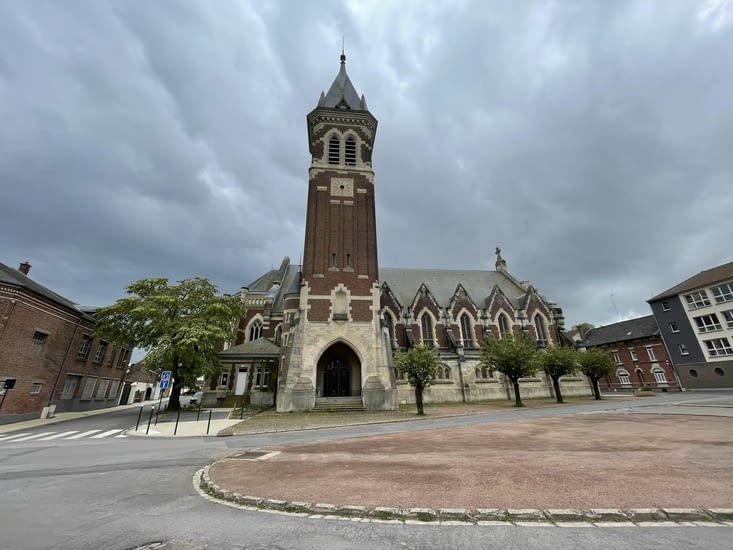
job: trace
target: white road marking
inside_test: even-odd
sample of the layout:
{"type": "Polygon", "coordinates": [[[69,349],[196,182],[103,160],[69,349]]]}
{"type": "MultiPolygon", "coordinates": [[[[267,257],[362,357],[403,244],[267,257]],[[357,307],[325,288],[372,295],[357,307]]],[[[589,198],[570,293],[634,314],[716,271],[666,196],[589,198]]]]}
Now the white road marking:
{"type": "Polygon", "coordinates": [[[89,436],[96,433],[101,431],[102,430],[94,429],[96,430],[92,430],[85,432],[66,438],[68,440],[73,440],[80,439],[84,437],[89,436]]]}
{"type": "Polygon", "coordinates": [[[23,437],[14,439],[13,442],[29,441],[30,440],[36,439],[53,434],[53,432],[47,432],[43,433],[30,435],[23,437]]]}
{"type": "Polygon", "coordinates": [[[75,430],[74,431],[70,431],[58,433],[45,438],[40,439],[40,441],[46,441],[51,440],[58,439],[78,433],[78,432],[79,431],[75,430]]]}
{"type": "Polygon", "coordinates": [[[15,438],[29,435],[29,433],[22,433],[18,434],[14,434],[0,437],[0,441],[9,441],[15,438]]]}
{"type": "Polygon", "coordinates": [[[104,438],[122,431],[121,429],[115,429],[92,436],[92,438],[104,438]]]}

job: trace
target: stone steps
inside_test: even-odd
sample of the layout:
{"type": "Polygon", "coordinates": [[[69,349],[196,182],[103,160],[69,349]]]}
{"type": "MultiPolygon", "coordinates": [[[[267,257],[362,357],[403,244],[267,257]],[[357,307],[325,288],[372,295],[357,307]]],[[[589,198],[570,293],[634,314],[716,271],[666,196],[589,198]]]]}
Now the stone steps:
{"type": "Polygon", "coordinates": [[[326,397],[324,398],[316,398],[315,402],[314,411],[351,412],[365,411],[361,397],[326,397]]]}

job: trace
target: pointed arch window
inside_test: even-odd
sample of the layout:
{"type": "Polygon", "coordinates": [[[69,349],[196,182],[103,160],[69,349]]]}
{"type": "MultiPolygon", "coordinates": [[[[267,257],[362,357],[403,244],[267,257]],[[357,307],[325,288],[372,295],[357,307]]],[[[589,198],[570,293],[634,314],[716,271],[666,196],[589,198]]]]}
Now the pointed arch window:
{"type": "Polygon", "coordinates": [[[258,339],[262,337],[263,327],[262,323],[260,321],[256,321],[251,325],[249,333],[249,341],[253,341],[258,339]]]}
{"type": "Polygon", "coordinates": [[[435,345],[433,329],[432,319],[429,314],[426,313],[421,316],[421,322],[422,344],[429,348],[433,348],[435,345]]]}
{"type": "Polygon", "coordinates": [[[393,348],[395,347],[395,322],[393,317],[390,313],[385,311],[384,317],[386,325],[388,330],[389,338],[390,343],[393,348]]]}
{"type": "Polygon", "coordinates": [[[537,339],[538,346],[544,347],[548,345],[547,333],[544,321],[541,315],[537,314],[534,321],[536,331],[537,339]]]}
{"type": "Polygon", "coordinates": [[[499,334],[500,338],[505,334],[509,334],[510,332],[509,323],[506,316],[503,313],[498,316],[498,322],[499,334]]]}
{"type": "Polygon", "coordinates": [[[340,141],[338,137],[334,135],[329,139],[328,156],[328,164],[339,164],[340,160],[340,141]]]}
{"type": "Polygon", "coordinates": [[[356,142],[352,136],[348,136],[345,142],[345,164],[348,165],[352,165],[352,166],[356,164],[356,142]]]}
{"type": "Polygon", "coordinates": [[[461,336],[464,348],[473,348],[474,346],[472,334],[471,323],[470,317],[467,313],[463,313],[460,317],[461,336]]]}
{"type": "Polygon", "coordinates": [[[280,345],[282,340],[282,324],[278,324],[278,325],[275,330],[274,335],[274,340],[276,344],[280,345]]]}

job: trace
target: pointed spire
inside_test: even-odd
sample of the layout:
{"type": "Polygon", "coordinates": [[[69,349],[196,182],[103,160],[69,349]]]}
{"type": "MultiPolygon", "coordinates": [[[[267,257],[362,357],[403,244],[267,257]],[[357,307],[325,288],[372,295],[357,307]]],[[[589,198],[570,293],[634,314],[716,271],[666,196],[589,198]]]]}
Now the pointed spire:
{"type": "Polygon", "coordinates": [[[339,72],[325,96],[326,97],[319,100],[318,107],[361,110],[365,110],[366,102],[364,98],[360,98],[349,78],[346,72],[346,56],[343,50],[340,56],[340,67],[339,72]]]}

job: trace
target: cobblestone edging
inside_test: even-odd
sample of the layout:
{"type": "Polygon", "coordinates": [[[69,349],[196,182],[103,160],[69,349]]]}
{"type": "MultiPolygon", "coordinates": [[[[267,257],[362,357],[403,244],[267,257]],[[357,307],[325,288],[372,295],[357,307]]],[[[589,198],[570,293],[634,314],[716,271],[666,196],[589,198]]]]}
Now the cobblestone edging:
{"type": "Polygon", "coordinates": [[[495,525],[583,527],[684,526],[733,526],[733,508],[649,508],[576,510],[572,509],[511,509],[415,508],[403,509],[387,507],[370,508],[358,505],[338,506],[332,504],[289,501],[244,495],[228,491],[214,483],[209,476],[209,465],[195,473],[193,480],[194,487],[200,494],[245,509],[319,519],[327,518],[392,523],[457,525],[462,524],[495,525]]]}

